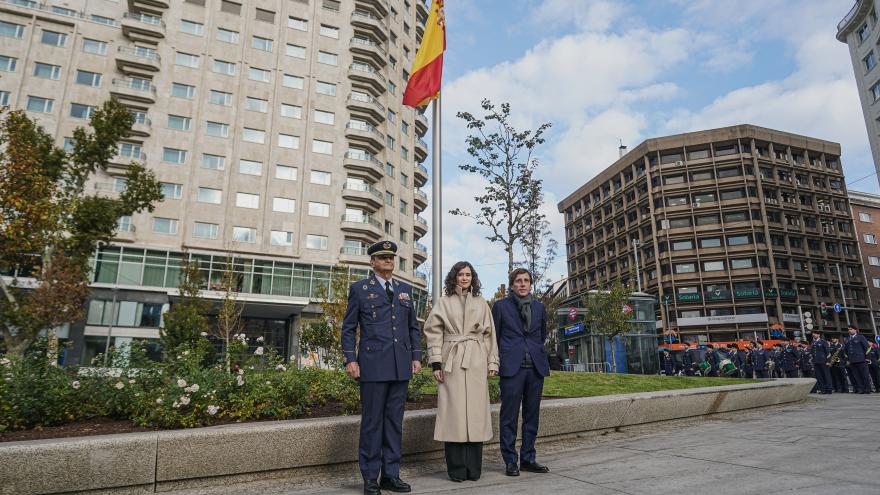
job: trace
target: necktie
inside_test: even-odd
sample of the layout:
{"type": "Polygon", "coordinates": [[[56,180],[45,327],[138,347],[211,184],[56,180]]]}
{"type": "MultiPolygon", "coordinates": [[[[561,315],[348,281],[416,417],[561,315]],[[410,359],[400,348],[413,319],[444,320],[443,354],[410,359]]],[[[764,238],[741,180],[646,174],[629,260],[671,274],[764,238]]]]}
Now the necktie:
{"type": "Polygon", "coordinates": [[[393,291],[391,287],[391,283],[387,281],[386,280],[385,290],[389,301],[390,303],[393,299],[393,291]]]}

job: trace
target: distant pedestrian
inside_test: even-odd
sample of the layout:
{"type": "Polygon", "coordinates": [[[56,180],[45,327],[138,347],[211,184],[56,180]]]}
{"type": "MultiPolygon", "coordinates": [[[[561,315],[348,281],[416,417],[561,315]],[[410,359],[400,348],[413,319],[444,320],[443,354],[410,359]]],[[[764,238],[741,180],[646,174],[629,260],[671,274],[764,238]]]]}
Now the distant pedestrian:
{"type": "Polygon", "coordinates": [[[663,349],[662,354],[662,363],[664,371],[666,376],[674,376],[676,372],[676,363],[675,359],[668,350],[663,349]]]}

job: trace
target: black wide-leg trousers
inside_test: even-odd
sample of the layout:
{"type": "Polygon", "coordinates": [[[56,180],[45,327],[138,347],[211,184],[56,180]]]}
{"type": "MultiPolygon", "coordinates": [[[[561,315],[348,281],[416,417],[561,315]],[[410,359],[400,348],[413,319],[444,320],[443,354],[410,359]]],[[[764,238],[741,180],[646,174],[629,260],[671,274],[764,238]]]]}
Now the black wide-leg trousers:
{"type": "Polygon", "coordinates": [[[481,473],[483,442],[445,442],[445,455],[448,475],[452,478],[460,480],[476,480],[480,478],[481,473]]]}

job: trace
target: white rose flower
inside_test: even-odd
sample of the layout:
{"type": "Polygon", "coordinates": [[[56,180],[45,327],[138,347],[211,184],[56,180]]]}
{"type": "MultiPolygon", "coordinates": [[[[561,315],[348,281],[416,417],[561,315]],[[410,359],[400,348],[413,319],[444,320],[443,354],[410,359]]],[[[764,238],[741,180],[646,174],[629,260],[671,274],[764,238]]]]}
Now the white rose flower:
{"type": "Polygon", "coordinates": [[[112,369],[109,374],[112,378],[118,378],[121,376],[122,370],[118,369],[112,369]]]}
{"type": "Polygon", "coordinates": [[[207,337],[208,335],[208,333],[206,332],[202,332],[199,334],[203,337],[207,337]]]}
{"type": "Polygon", "coordinates": [[[287,368],[282,364],[278,364],[276,367],[277,370],[283,371],[287,371],[287,368]]]}
{"type": "Polygon", "coordinates": [[[157,398],[156,400],[156,404],[162,405],[161,404],[163,403],[163,399],[161,398],[157,398]]]}
{"type": "Polygon", "coordinates": [[[262,347],[258,347],[254,352],[254,354],[259,356],[264,354],[264,348],[262,347]]]}
{"type": "Polygon", "coordinates": [[[72,388],[77,389],[79,389],[81,385],[79,381],[73,381],[71,384],[72,388]]]}
{"type": "Polygon", "coordinates": [[[7,366],[11,364],[11,362],[10,360],[6,358],[2,358],[1,360],[0,358],[0,365],[7,366]]]}
{"type": "Polygon", "coordinates": [[[120,390],[124,388],[125,386],[126,385],[122,382],[117,382],[115,386],[115,388],[120,390]]]}
{"type": "Polygon", "coordinates": [[[182,406],[185,406],[190,404],[190,397],[185,395],[179,398],[179,401],[182,406]]]}
{"type": "Polygon", "coordinates": [[[131,379],[127,382],[130,384],[134,384],[135,382],[135,380],[133,379],[131,379]]]}
{"type": "Polygon", "coordinates": [[[219,411],[219,406],[211,405],[210,404],[207,408],[207,410],[208,414],[213,416],[214,415],[219,411]]]}
{"type": "Polygon", "coordinates": [[[244,384],[244,380],[242,375],[238,375],[236,380],[238,386],[242,386],[244,384]]]}
{"type": "Polygon", "coordinates": [[[177,380],[177,383],[178,387],[183,388],[187,386],[187,382],[183,379],[181,378],[177,380]]]}
{"type": "Polygon", "coordinates": [[[257,342],[262,343],[264,342],[264,338],[265,337],[261,336],[256,339],[257,342]]]}
{"type": "Polygon", "coordinates": [[[183,356],[187,356],[189,355],[189,351],[188,350],[183,352],[183,356]]]}
{"type": "Polygon", "coordinates": [[[174,401],[172,405],[173,408],[179,408],[179,403],[176,401],[174,401]]]}
{"type": "Polygon", "coordinates": [[[245,369],[240,368],[240,370],[239,368],[237,372],[238,374],[239,375],[243,375],[245,371],[243,370],[245,369]]]}

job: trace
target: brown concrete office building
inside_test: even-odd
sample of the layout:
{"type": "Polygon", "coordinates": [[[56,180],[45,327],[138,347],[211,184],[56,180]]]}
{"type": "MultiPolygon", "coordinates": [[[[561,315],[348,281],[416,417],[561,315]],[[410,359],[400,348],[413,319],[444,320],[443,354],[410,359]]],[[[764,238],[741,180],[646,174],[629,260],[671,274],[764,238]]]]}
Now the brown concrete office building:
{"type": "Polygon", "coordinates": [[[427,118],[402,104],[402,97],[429,11],[425,0],[42,0],[0,0],[0,104],[27,111],[63,146],[70,146],[74,128],[85,125],[95,106],[115,95],[136,118],[132,134],[120,144],[109,171],[89,185],[90,190],[113,196],[125,188],[123,173],[133,161],[145,163],[162,180],[165,199],[153,212],[120,218],[116,241],[95,253],[93,290],[85,323],[59,332],[77,345],[69,362],[87,361],[96,352],[102,352],[111,329],[114,343],[158,338],[162,315],[175,296],[181,258],[185,250],[201,262],[206,296],[214,297],[229,257],[233,257],[248,336],[262,336],[283,355],[289,356],[303,315],[314,314],[316,290],[329,279],[332,266],[344,261],[357,276],[369,272],[366,246],[387,237],[399,244],[396,278],[414,284],[416,304],[424,307],[426,276],[416,268],[427,259],[427,249],[417,241],[427,233],[427,222],[420,214],[427,206],[427,195],[420,189],[427,181],[427,118]]]}
{"type": "Polygon", "coordinates": [[[646,140],[559,203],[559,211],[564,214],[570,294],[579,294],[619,278],[636,288],[636,262],[643,291],[658,296],[658,328],[678,331],[685,340],[726,340],[769,337],[771,327],[779,324],[790,338],[801,328],[801,312],[815,313],[821,303],[841,302],[840,283],[853,310],[839,314],[829,311],[827,319],[816,319],[815,324],[828,333],[845,332],[846,314],[861,326],[871,325],[867,291],[851,215],[837,143],[749,125],[741,125],[646,140]]]}

